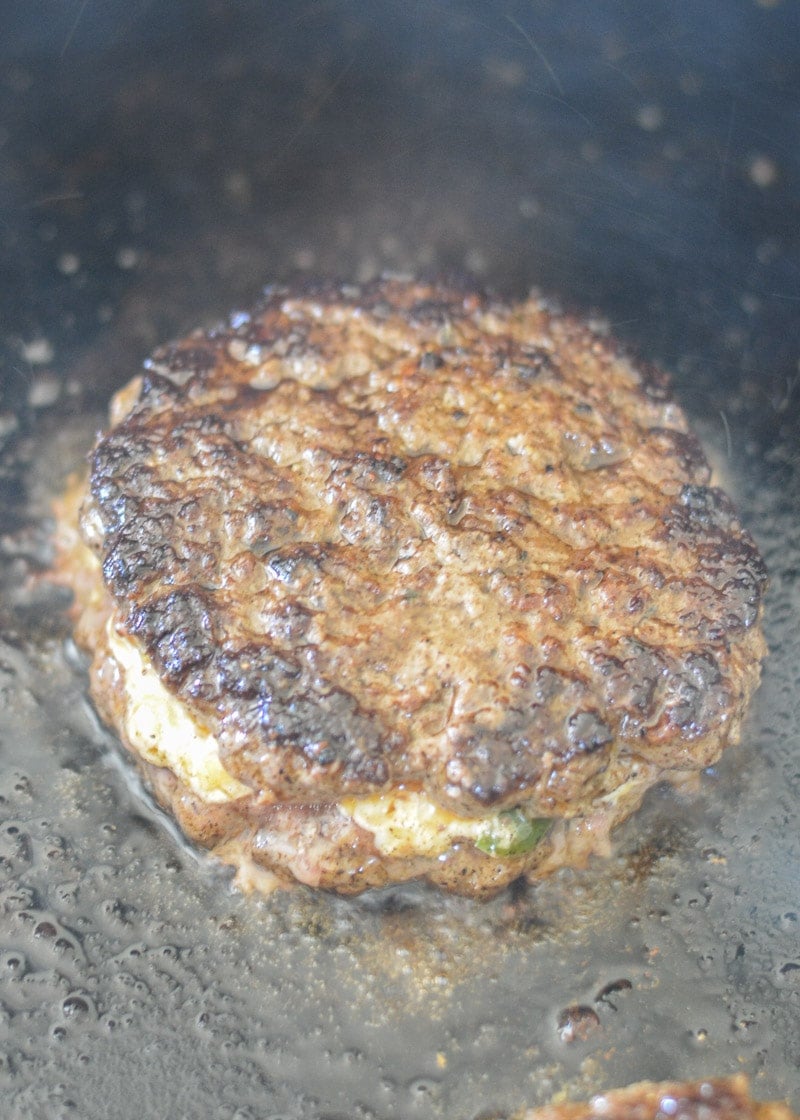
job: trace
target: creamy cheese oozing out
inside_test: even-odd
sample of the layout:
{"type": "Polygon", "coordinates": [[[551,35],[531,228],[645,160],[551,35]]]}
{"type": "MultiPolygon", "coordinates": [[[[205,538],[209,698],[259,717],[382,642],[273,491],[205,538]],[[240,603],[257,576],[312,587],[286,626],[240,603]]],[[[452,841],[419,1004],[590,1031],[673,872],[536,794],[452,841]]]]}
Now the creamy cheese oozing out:
{"type": "Polygon", "coordinates": [[[374,834],[376,847],[387,856],[400,856],[413,852],[423,855],[433,856],[443,853],[457,840],[478,840],[490,833],[494,835],[508,831],[499,813],[480,818],[461,818],[442,808],[418,792],[403,790],[397,792],[359,799],[346,799],[341,805],[358,825],[374,834]]]}
{"type": "Polygon", "coordinates": [[[179,702],[166,688],[133,641],[118,634],[110,620],[107,631],[111,653],[124,672],[127,702],[123,717],[124,727],[128,740],[146,761],[160,767],[167,767],[198,796],[208,803],[219,803],[233,800],[251,793],[251,789],[230,775],[221,764],[216,739],[190,716],[179,702]]]}
{"type": "MultiPolygon", "coordinates": [[[[251,794],[252,790],[227,772],[222,764],[216,739],[189,714],[177,698],[170,693],[133,640],[120,634],[110,619],[107,630],[110,652],[124,673],[127,702],[123,716],[124,730],[131,745],[147,761],[159,767],[167,767],[200,798],[208,803],[223,803],[251,794]]],[[[414,853],[431,856],[443,853],[457,840],[479,841],[487,836],[512,839],[513,825],[499,812],[480,818],[462,818],[437,805],[418,791],[399,790],[364,798],[348,798],[339,803],[340,810],[373,835],[376,846],[383,855],[398,856],[414,853]]]]}

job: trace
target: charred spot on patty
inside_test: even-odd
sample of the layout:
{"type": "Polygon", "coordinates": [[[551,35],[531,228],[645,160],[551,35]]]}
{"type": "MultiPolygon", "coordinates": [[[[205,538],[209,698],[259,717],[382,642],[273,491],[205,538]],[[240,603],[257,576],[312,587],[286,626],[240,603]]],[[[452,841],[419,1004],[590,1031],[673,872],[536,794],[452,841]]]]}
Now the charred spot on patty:
{"type": "Polygon", "coordinates": [[[635,364],[613,342],[534,298],[515,305],[454,285],[382,279],[372,284],[269,289],[258,306],[209,331],[160,348],[112,403],[110,426],[92,452],[89,476],[64,502],[59,531],[61,572],[76,590],[79,639],[93,652],[92,695],[187,833],[251,876],[252,867],[346,893],[424,876],[452,890],[484,898],[523,873],[533,878],[584,858],[661,777],[676,781],[712,762],[737,735],[765,651],[759,624],[766,576],[758,551],[720,489],[661,372],[635,364]]]}

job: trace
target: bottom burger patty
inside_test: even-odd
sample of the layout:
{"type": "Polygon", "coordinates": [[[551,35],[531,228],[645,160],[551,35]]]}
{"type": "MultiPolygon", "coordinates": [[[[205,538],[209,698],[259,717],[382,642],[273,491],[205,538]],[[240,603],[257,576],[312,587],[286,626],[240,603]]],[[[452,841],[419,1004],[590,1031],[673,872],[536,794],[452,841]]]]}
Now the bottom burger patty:
{"type": "Polygon", "coordinates": [[[643,1082],[597,1094],[590,1101],[548,1105],[518,1113],[514,1120],[666,1120],[669,1116],[685,1120],[796,1120],[795,1113],[783,1102],[760,1102],[752,1099],[746,1075],[740,1074],[729,1077],[712,1078],[687,1082],[643,1082]]]}
{"type": "Polygon", "coordinates": [[[523,873],[534,879],[607,847],[609,832],[660,778],[682,783],[735,739],[765,651],[759,625],[764,568],[657,373],[638,369],[605,338],[533,301],[513,306],[458,288],[387,281],[358,289],[271,290],[257,310],[159,351],[112,405],[111,428],[95,447],[89,480],[76,483],[59,508],[59,571],[76,593],[76,638],[92,652],[92,696],[187,835],[239,869],[240,883],[262,887],[291,879],[348,893],[419,876],[476,898],[490,895],[523,873]]]}
{"type": "MultiPolygon", "coordinates": [[[[96,558],[68,527],[83,496],[83,488],[75,488],[62,504],[62,572],[76,590],[79,621],[75,632],[80,644],[94,652],[91,674],[91,693],[104,719],[117,730],[158,801],[170,811],[188,837],[237,869],[237,883],[244,889],[270,890],[293,880],[350,894],[421,876],[452,892],[487,898],[524,873],[540,878],[563,866],[583,866],[592,852],[607,853],[611,829],[638,807],[647,789],[662,777],[660,770],[643,762],[616,791],[586,806],[586,815],[565,819],[532,817],[521,808],[491,812],[478,817],[458,817],[410,786],[367,797],[305,803],[272,803],[224,770],[214,737],[181,706],[131,639],[117,632],[112,605],[102,581],[96,558]]],[[[675,784],[694,775],[672,773],[675,784]]]]}

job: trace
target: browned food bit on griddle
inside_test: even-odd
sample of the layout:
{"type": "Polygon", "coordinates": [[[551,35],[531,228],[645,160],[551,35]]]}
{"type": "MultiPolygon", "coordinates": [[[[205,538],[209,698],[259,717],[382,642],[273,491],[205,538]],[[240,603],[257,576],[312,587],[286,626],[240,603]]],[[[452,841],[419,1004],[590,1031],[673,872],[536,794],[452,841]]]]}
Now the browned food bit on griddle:
{"type": "Polygon", "coordinates": [[[785,1120],[798,1120],[786,1103],[754,1101],[751,1095],[746,1075],[739,1074],[735,1076],[685,1082],[642,1082],[595,1095],[590,1101],[547,1105],[520,1113],[514,1120],[673,1120],[785,1120]]]}
{"type": "Polygon", "coordinates": [[[61,569],[76,590],[79,639],[93,652],[92,695],[186,831],[253,880],[264,872],[348,893],[419,876],[466,895],[489,896],[522,873],[534,878],[586,859],[661,777],[679,783],[734,742],[765,651],[760,626],[764,566],[657,371],[639,368],[607,338],[535,298],[513,305],[457,286],[384,280],[367,286],[271,288],[255,311],[233,315],[228,325],[161,348],[112,404],[111,427],[93,450],[89,482],[67,497],[61,521],[61,569]]]}

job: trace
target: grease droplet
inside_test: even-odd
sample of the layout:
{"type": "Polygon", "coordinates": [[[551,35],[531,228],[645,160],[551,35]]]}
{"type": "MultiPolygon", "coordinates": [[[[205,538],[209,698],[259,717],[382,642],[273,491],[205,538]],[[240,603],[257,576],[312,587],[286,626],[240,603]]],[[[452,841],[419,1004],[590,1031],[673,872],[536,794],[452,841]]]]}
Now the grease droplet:
{"type": "Polygon", "coordinates": [[[563,1042],[585,1041],[600,1024],[599,1018],[596,1012],[590,1007],[582,1005],[571,1005],[563,1010],[559,1015],[557,1022],[557,1028],[559,1036],[563,1042]]]}
{"type": "Polygon", "coordinates": [[[62,1010],[65,1016],[70,1018],[84,1015],[89,1012],[89,1004],[82,996],[72,995],[66,998],[62,1004],[62,1010]]]}

